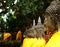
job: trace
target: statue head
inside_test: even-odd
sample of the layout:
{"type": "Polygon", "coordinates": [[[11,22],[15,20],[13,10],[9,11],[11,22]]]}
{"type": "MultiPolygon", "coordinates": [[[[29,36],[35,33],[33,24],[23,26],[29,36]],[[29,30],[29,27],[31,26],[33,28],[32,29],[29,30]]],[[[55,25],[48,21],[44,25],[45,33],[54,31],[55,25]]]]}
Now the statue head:
{"type": "Polygon", "coordinates": [[[45,14],[45,19],[44,23],[48,30],[50,29],[50,31],[52,31],[57,30],[58,26],[57,28],[58,23],[60,23],[60,1],[59,0],[55,0],[51,2],[50,7],[49,5],[45,12],[46,16],[45,14]]]}
{"type": "Polygon", "coordinates": [[[37,25],[35,25],[35,20],[33,20],[33,26],[24,32],[25,36],[25,37],[29,37],[38,38],[42,38],[44,34],[44,27],[41,22],[41,18],[39,17],[37,25]]]}

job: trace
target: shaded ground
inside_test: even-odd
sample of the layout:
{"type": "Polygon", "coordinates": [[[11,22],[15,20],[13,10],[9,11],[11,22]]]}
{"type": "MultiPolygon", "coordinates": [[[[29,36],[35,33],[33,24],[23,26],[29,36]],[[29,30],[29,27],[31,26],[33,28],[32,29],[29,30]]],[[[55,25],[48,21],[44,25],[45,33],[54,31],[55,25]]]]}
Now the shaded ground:
{"type": "Polygon", "coordinates": [[[20,40],[8,41],[1,41],[0,39],[0,47],[20,47],[21,45],[21,41],[20,40]]]}

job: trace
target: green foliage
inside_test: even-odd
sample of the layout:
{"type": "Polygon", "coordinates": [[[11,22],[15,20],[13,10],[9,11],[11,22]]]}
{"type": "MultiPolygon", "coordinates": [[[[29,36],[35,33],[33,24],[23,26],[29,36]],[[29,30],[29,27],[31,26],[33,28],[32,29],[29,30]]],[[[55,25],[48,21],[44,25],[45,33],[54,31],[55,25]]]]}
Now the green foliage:
{"type": "Polygon", "coordinates": [[[32,12],[33,13],[38,10],[44,11],[42,10],[44,10],[44,4],[45,6],[44,2],[45,4],[44,0],[19,0],[19,2],[14,5],[14,7],[16,11],[19,10],[19,7],[23,16],[24,14],[24,16],[32,12]],[[21,11],[21,9],[22,9],[22,10],[21,11]]]}
{"type": "Polygon", "coordinates": [[[2,6],[0,6],[0,9],[2,9],[4,11],[0,12],[0,22],[1,22],[0,24],[2,29],[3,28],[4,30],[9,30],[9,31],[15,30],[16,29],[16,27],[19,27],[19,28],[24,28],[28,23],[31,22],[32,19],[32,17],[36,17],[36,12],[40,11],[43,14],[44,11],[45,11],[46,8],[46,4],[50,3],[52,0],[17,0],[17,2],[16,3],[14,3],[15,2],[15,0],[3,0],[3,1],[0,1],[1,4],[2,4],[2,6]],[[4,16],[5,14],[7,14],[6,16],[8,17],[5,19],[6,20],[6,22],[4,21],[4,19],[1,17],[4,16]],[[29,17],[31,17],[31,19],[30,18],[28,18],[28,15],[29,15],[29,17]],[[31,16],[30,14],[32,14],[31,16]],[[4,1],[6,1],[4,2],[4,1]],[[14,13],[13,12],[14,12],[14,13]],[[8,14],[7,13],[8,13],[8,14]],[[13,13],[13,14],[12,13],[13,13]]]}

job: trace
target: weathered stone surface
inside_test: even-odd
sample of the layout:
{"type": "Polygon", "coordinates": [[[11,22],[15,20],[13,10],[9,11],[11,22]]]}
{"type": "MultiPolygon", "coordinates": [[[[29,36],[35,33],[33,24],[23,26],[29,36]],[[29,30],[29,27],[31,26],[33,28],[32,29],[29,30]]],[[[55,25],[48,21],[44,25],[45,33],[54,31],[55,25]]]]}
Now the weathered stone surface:
{"type": "Polygon", "coordinates": [[[40,17],[39,17],[37,25],[35,25],[35,22],[33,22],[33,26],[24,32],[25,37],[31,37],[35,38],[36,36],[36,38],[41,37],[39,38],[43,37],[44,33],[44,26],[42,25],[40,17]]]}

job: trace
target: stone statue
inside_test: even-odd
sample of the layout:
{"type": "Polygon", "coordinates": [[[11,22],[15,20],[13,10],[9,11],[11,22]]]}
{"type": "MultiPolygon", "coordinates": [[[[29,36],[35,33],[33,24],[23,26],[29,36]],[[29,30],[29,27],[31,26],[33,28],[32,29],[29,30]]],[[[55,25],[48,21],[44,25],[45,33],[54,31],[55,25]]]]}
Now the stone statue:
{"type": "Polygon", "coordinates": [[[42,25],[40,17],[39,17],[37,25],[35,25],[35,20],[33,20],[33,26],[24,32],[25,36],[26,37],[30,37],[34,38],[37,37],[35,38],[41,37],[39,38],[43,37],[44,33],[44,26],[42,25]]]}
{"type": "Polygon", "coordinates": [[[60,0],[55,0],[53,1],[52,1],[50,5],[46,10],[46,15],[48,16],[49,14],[52,21],[53,24],[56,25],[57,25],[56,28],[60,23],[60,0]]]}
{"type": "Polygon", "coordinates": [[[45,36],[46,40],[50,40],[49,39],[52,35],[53,34],[58,30],[60,30],[60,1],[59,0],[55,0],[51,2],[50,6],[48,6],[48,7],[45,12],[46,12],[45,15],[45,17],[44,24],[47,29],[47,35],[45,36]]]}

